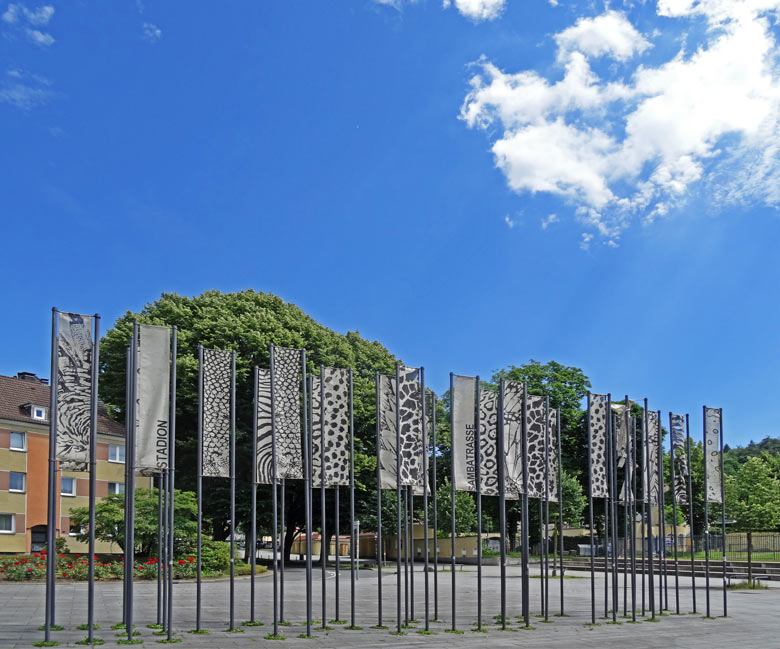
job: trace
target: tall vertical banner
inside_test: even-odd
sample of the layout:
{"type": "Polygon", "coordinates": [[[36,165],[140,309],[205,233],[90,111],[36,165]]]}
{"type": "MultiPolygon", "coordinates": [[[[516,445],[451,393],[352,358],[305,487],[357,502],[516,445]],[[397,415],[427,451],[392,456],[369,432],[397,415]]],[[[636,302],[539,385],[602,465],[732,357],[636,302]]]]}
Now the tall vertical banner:
{"type": "Polygon", "coordinates": [[[476,378],[467,376],[453,375],[453,385],[451,398],[452,418],[452,457],[454,486],[457,491],[476,491],[476,468],[475,441],[476,437],[475,416],[476,378]]]}
{"type": "Polygon", "coordinates": [[[609,496],[606,471],[606,461],[607,449],[606,445],[607,423],[607,395],[590,394],[590,406],[588,414],[590,425],[589,451],[591,460],[591,480],[592,498],[605,498],[609,496]]]}
{"type": "Polygon", "coordinates": [[[722,410],[719,408],[705,407],[704,412],[705,423],[704,448],[707,491],[706,495],[707,501],[713,503],[722,503],[720,455],[721,419],[722,410]]]}
{"type": "Polygon", "coordinates": [[[136,438],[135,467],[145,473],[163,471],[169,467],[170,395],[170,329],[166,327],[141,324],[139,328],[139,336],[136,417],[136,438]]]}
{"type": "Polygon", "coordinates": [[[646,419],[648,423],[646,434],[647,436],[647,452],[643,460],[643,478],[644,492],[643,496],[647,503],[651,505],[659,505],[659,497],[658,450],[660,442],[660,423],[656,411],[648,411],[646,419]]]}
{"type": "Polygon", "coordinates": [[[378,454],[380,481],[380,489],[396,489],[397,484],[396,447],[396,431],[397,427],[396,408],[396,382],[394,377],[383,375],[378,375],[379,383],[377,412],[379,435],[379,450],[378,454]]]}
{"type": "Polygon", "coordinates": [[[528,497],[540,499],[545,499],[545,462],[546,428],[545,412],[546,408],[546,398],[541,396],[528,395],[526,416],[527,422],[527,446],[528,468],[528,497]]]}
{"type": "Polygon", "coordinates": [[[674,464],[674,476],[673,493],[674,503],[678,505],[688,504],[688,482],[689,466],[686,447],[685,415],[670,414],[671,441],[671,450],[673,454],[674,464]]]}
{"type": "Polygon", "coordinates": [[[547,497],[550,502],[558,502],[558,474],[559,470],[557,453],[559,432],[558,427],[558,409],[548,408],[548,415],[546,441],[547,469],[547,497]]]}
{"type": "Polygon", "coordinates": [[[313,377],[312,398],[312,480],[315,485],[321,485],[321,467],[325,466],[325,485],[329,487],[336,486],[349,486],[350,465],[349,446],[349,402],[348,398],[349,380],[349,370],[335,368],[324,368],[324,408],[320,404],[320,377],[313,377]],[[321,420],[321,412],[324,412],[324,426],[321,420]],[[321,453],[324,447],[324,463],[321,453]]]}
{"type": "Polygon", "coordinates": [[[257,390],[256,417],[257,423],[256,456],[255,460],[256,474],[255,481],[259,484],[269,484],[273,483],[272,418],[271,374],[270,370],[257,368],[258,385],[257,390]]]}
{"type": "Polygon", "coordinates": [[[303,372],[301,350],[278,347],[274,347],[273,352],[274,356],[273,395],[275,426],[277,479],[304,479],[302,448],[301,396],[300,391],[303,372]]]}
{"type": "Polygon", "coordinates": [[[83,465],[88,464],[91,432],[92,366],[93,362],[92,317],[83,315],[67,313],[59,313],[57,348],[57,403],[56,460],[83,465]]]}
{"type": "Polygon", "coordinates": [[[523,401],[524,383],[515,381],[505,381],[503,398],[504,422],[505,486],[505,499],[518,499],[525,489],[523,482],[523,464],[522,429],[524,413],[523,408],[523,401]]]}
{"type": "Polygon", "coordinates": [[[230,470],[231,392],[232,375],[231,370],[232,352],[203,348],[203,405],[202,476],[207,477],[231,477],[230,470]]]}
{"type": "Polygon", "coordinates": [[[497,429],[499,406],[498,392],[484,389],[479,392],[480,460],[480,488],[482,496],[499,496],[498,486],[497,429]]]}

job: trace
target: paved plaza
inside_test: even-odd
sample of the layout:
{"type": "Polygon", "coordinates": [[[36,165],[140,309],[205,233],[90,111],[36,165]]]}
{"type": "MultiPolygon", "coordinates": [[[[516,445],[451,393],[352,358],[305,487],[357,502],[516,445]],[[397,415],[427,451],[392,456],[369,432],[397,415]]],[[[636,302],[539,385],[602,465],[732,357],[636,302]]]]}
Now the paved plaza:
{"type": "MultiPolygon", "coordinates": [[[[606,624],[603,618],[597,627],[588,626],[590,614],[590,580],[585,572],[566,579],[566,617],[555,616],[559,611],[559,579],[550,579],[550,624],[536,617],[540,609],[540,579],[531,579],[532,630],[519,629],[521,575],[516,567],[508,567],[507,595],[510,630],[501,632],[493,618],[499,611],[499,568],[485,566],[483,578],[483,617],[487,634],[471,631],[476,615],[477,570],[473,567],[457,572],[458,627],[466,633],[459,635],[444,632],[451,622],[451,572],[439,572],[439,622],[430,623],[435,635],[420,635],[424,617],[424,573],[419,565],[414,572],[414,617],[420,621],[403,636],[394,636],[396,579],[393,568],[383,572],[384,622],[390,630],[372,629],[377,623],[377,572],[362,571],[357,586],[357,623],[363,630],[347,630],[344,625],[330,624],[332,631],[316,631],[316,640],[296,637],[305,630],[305,572],[297,567],[286,570],[284,614],[291,626],[280,626],[285,642],[263,639],[272,629],[272,578],[269,573],[256,578],[257,599],[256,618],[266,623],[260,627],[244,627],[244,633],[227,633],[229,581],[223,580],[203,582],[203,626],[211,631],[209,635],[189,635],[195,620],[195,582],[182,582],[174,584],[174,627],[183,647],[315,647],[374,647],[383,646],[468,647],[488,643],[493,647],[630,647],[634,648],[707,647],[767,648],[780,646],[780,586],[760,591],[729,591],[729,619],[706,620],[691,613],[691,580],[681,578],[681,615],[661,616],[658,623],[631,624],[624,619],[620,592],[620,625],[606,624]]],[[[44,583],[0,583],[0,647],[28,647],[44,637],[38,628],[44,621],[44,583]]],[[[72,644],[86,635],[75,628],[86,621],[86,583],[65,583],[57,585],[57,622],[66,628],[51,635],[63,645],[72,644]]],[[[109,628],[121,619],[122,582],[100,582],[96,584],[96,622],[102,626],[95,636],[114,646],[119,632],[109,628]]],[[[156,583],[138,582],[135,587],[135,623],[145,645],[155,644],[158,639],[146,625],[156,622],[156,583]]],[[[249,620],[249,578],[236,579],[236,622],[249,620]]],[[[340,618],[348,621],[350,612],[350,573],[342,569],[340,583],[340,618]]],[[[314,619],[321,620],[321,572],[314,568],[314,619]]],[[[328,619],[334,619],[335,573],[331,568],[327,573],[328,619]]],[[[719,616],[722,611],[722,589],[712,588],[712,613],[719,616]]],[[[598,615],[604,614],[603,578],[597,579],[598,615]]],[[[704,610],[705,596],[702,579],[697,579],[697,602],[700,613],[704,610]]],[[[430,573],[430,616],[433,620],[433,577],[430,573]]],[[[674,611],[674,592],[670,578],[669,603],[674,611]]]]}

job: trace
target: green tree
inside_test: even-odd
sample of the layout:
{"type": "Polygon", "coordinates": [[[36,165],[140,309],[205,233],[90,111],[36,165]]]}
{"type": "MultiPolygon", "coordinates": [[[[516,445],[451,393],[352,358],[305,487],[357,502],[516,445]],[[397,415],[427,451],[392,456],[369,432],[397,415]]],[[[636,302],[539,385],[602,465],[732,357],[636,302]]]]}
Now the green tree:
{"type": "MultiPolygon", "coordinates": [[[[475,531],[477,527],[476,506],[473,496],[467,492],[455,491],[455,535],[471,533],[475,531]]],[[[437,489],[437,500],[438,534],[440,538],[449,537],[451,533],[452,503],[451,482],[447,477],[437,489]]],[[[429,512],[429,521],[433,518],[432,503],[429,512]]]]}
{"type": "Polygon", "coordinates": [[[780,482],[772,475],[772,469],[766,461],[759,457],[749,457],[740,467],[735,476],[726,475],[725,490],[727,515],[735,520],[732,529],[747,533],[748,557],[748,580],[752,584],[752,536],[754,532],[775,530],[780,524],[780,482]]]}
{"type": "MultiPolygon", "coordinates": [[[[337,333],[321,325],[298,308],[271,294],[248,290],[235,293],[208,291],[195,298],[166,293],[137,313],[128,312],[119,318],[101,342],[101,397],[121,421],[124,415],[126,350],[134,322],[178,327],[177,446],[177,482],[183,489],[194,490],[196,458],[198,346],[237,351],[237,515],[240,529],[248,529],[250,512],[250,486],[253,467],[252,432],[253,366],[268,367],[269,344],[307,350],[308,371],[317,373],[320,364],[354,369],[354,399],[356,486],[356,515],[363,521],[375,507],[375,371],[393,372],[395,358],[378,342],[365,340],[357,332],[337,333]]],[[[229,480],[206,478],[203,492],[204,524],[216,541],[229,538],[229,480]]],[[[303,489],[288,487],[286,501],[285,553],[288,557],[296,529],[305,527],[303,489]]],[[[271,507],[258,507],[258,533],[271,533],[271,507]]],[[[269,486],[259,486],[257,502],[269,502],[271,497],[269,486]]],[[[319,526],[319,507],[314,507],[315,529],[319,526]]],[[[332,490],[328,490],[328,511],[332,512],[332,490]]],[[[348,516],[341,519],[348,525],[348,516]]]]}
{"type": "MultiPolygon", "coordinates": [[[[135,541],[136,551],[145,556],[156,554],[157,548],[158,513],[158,493],[156,489],[137,489],[135,500],[135,541]]],[[[125,552],[124,519],[124,496],[112,494],[96,503],[95,520],[95,536],[97,540],[116,544],[125,552]]],[[[197,530],[197,501],[194,493],[175,490],[174,527],[174,554],[180,555],[192,551],[197,530]]],[[[71,523],[80,527],[84,531],[77,536],[78,541],[88,542],[89,514],[88,506],[71,510],[70,515],[71,523]]]]}

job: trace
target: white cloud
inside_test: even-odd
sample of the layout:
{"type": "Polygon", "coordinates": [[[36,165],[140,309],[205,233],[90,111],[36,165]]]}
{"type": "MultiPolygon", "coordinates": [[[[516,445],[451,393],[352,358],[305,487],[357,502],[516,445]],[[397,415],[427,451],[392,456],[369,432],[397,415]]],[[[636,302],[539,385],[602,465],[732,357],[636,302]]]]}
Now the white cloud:
{"type": "Polygon", "coordinates": [[[162,30],[155,25],[151,23],[144,23],[143,25],[142,38],[149,41],[153,43],[158,41],[162,35],[162,30]]]}
{"type": "Polygon", "coordinates": [[[627,19],[625,15],[613,10],[609,10],[604,13],[593,18],[579,18],[575,24],[555,36],[556,41],[561,55],[575,50],[588,56],[597,57],[605,55],[610,55],[620,61],[624,61],[648,49],[651,45],[636,29],[627,19]]]}
{"type": "Polygon", "coordinates": [[[29,73],[17,68],[13,68],[6,71],[6,76],[11,79],[0,84],[0,102],[24,110],[29,110],[46,103],[56,94],[49,89],[51,83],[48,79],[29,73]]]}
{"type": "Polygon", "coordinates": [[[48,24],[55,12],[54,6],[46,5],[45,6],[39,7],[31,11],[25,8],[24,11],[25,16],[30,23],[34,25],[44,25],[48,24]]]}
{"type": "Polygon", "coordinates": [[[17,26],[11,28],[11,33],[16,32],[25,36],[34,44],[48,47],[55,42],[54,37],[50,34],[34,28],[48,24],[55,13],[54,7],[50,5],[44,5],[31,10],[21,3],[10,3],[4,13],[0,17],[5,24],[17,26]]]}
{"type": "Polygon", "coordinates": [[[49,46],[53,44],[56,40],[50,34],[42,32],[38,30],[26,28],[25,32],[29,39],[34,43],[38,45],[45,46],[49,46]]]}
{"type": "Polygon", "coordinates": [[[542,219],[541,224],[542,229],[547,229],[551,225],[559,221],[557,214],[553,213],[542,219]]]}
{"type": "Polygon", "coordinates": [[[459,116],[469,127],[483,129],[491,135],[495,163],[517,193],[544,192],[559,196],[574,207],[577,218],[613,244],[635,217],[647,223],[686,202],[700,183],[717,206],[729,201],[756,201],[780,205],[780,60],[774,30],[778,25],[779,0],[698,0],[661,0],[656,7],[663,20],[703,16],[710,27],[699,43],[683,45],[679,53],[655,66],[634,64],[633,70],[601,67],[598,75],[590,65],[589,58],[607,55],[626,63],[650,46],[624,15],[610,10],[595,18],[581,19],[554,37],[563,74],[555,82],[533,70],[505,72],[484,58],[478,62],[459,116]]]}
{"type": "Polygon", "coordinates": [[[516,223],[517,222],[513,219],[509,217],[511,216],[506,215],[504,219],[505,222],[507,226],[511,229],[515,228],[516,223]]]}
{"type": "Polygon", "coordinates": [[[590,248],[590,244],[593,238],[593,235],[589,233],[582,233],[581,236],[580,249],[585,251],[590,248]]]}
{"type": "Polygon", "coordinates": [[[21,6],[17,4],[12,3],[8,5],[6,11],[2,15],[2,19],[5,23],[12,24],[16,23],[21,13],[21,6]]]}
{"type": "Polygon", "coordinates": [[[505,8],[506,0],[443,0],[442,7],[447,8],[454,5],[457,10],[464,16],[476,22],[495,20],[500,17],[505,8]]]}

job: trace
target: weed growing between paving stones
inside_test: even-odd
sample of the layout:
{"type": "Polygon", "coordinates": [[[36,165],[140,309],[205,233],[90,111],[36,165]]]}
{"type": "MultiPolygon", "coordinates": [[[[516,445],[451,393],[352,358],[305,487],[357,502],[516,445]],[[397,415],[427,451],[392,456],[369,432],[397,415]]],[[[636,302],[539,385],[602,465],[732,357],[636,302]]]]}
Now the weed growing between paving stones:
{"type": "Polygon", "coordinates": [[[619,621],[609,621],[605,623],[608,625],[622,625],[623,623],[619,621]]]}
{"type": "Polygon", "coordinates": [[[113,630],[118,630],[125,629],[125,623],[121,622],[115,624],[110,628],[113,630]]]}
{"type": "Polygon", "coordinates": [[[246,629],[244,629],[239,626],[240,627],[235,627],[232,629],[226,629],[225,632],[228,633],[244,633],[246,629]]]}
{"type": "Polygon", "coordinates": [[[264,639],[271,640],[286,640],[285,636],[278,634],[277,634],[270,633],[265,636],[264,635],[264,639]]]}
{"type": "Polygon", "coordinates": [[[39,647],[50,647],[57,646],[60,644],[56,641],[40,641],[32,644],[34,645],[32,646],[39,647]]]}
{"type": "MultiPolygon", "coordinates": [[[[89,630],[89,625],[87,624],[81,624],[76,627],[77,630],[89,630]]],[[[93,624],[92,628],[94,629],[92,630],[98,630],[102,627],[101,626],[97,624],[93,624]]]]}
{"type": "Polygon", "coordinates": [[[257,626],[263,626],[264,624],[263,622],[259,621],[246,621],[241,623],[243,627],[244,626],[254,627],[257,626]]]}
{"type": "Polygon", "coordinates": [[[380,630],[386,630],[390,627],[383,625],[375,625],[369,628],[380,630]]]}
{"type": "Polygon", "coordinates": [[[656,623],[661,621],[660,618],[656,617],[649,617],[651,618],[646,618],[646,620],[644,621],[651,622],[656,622],[656,623]]]}
{"type": "Polygon", "coordinates": [[[349,625],[351,626],[345,626],[344,628],[347,630],[353,630],[358,631],[363,629],[363,627],[361,626],[355,626],[349,625]]]}
{"type": "Polygon", "coordinates": [[[189,630],[188,633],[193,634],[202,635],[206,635],[210,634],[210,631],[206,629],[192,629],[194,630],[189,630]]]}
{"type": "Polygon", "coordinates": [[[421,629],[422,630],[418,630],[417,633],[423,635],[437,635],[437,633],[429,630],[421,629]]]}
{"type": "Polygon", "coordinates": [[[758,582],[754,582],[752,586],[748,581],[744,582],[740,582],[728,585],[726,590],[768,590],[770,586],[758,582]]]}
{"type": "Polygon", "coordinates": [[[536,627],[531,625],[525,625],[520,627],[519,628],[519,629],[524,630],[536,630],[536,627]]]}
{"type": "Polygon", "coordinates": [[[586,623],[585,626],[588,627],[596,627],[601,625],[602,624],[595,622],[597,623],[590,622],[592,623],[586,623]]]}
{"type": "Polygon", "coordinates": [[[448,628],[450,629],[445,629],[445,633],[458,634],[464,634],[464,631],[456,629],[448,628]]]}
{"type": "Polygon", "coordinates": [[[117,644],[122,645],[127,645],[142,644],[144,640],[138,639],[131,639],[133,640],[123,639],[125,640],[119,639],[121,640],[117,640],[117,644]]]}
{"type": "MultiPolygon", "coordinates": [[[[133,631],[132,636],[139,636],[141,635],[139,631],[133,631]]],[[[126,633],[121,633],[116,635],[118,636],[116,637],[121,637],[129,635],[126,633]]]]}
{"type": "Polygon", "coordinates": [[[91,642],[88,637],[86,637],[74,644],[79,645],[100,645],[104,644],[104,640],[97,638],[93,638],[91,642]]]}
{"type": "Polygon", "coordinates": [[[342,625],[348,624],[346,623],[349,621],[345,620],[332,619],[328,621],[330,625],[331,624],[342,625]]]}
{"type": "Polygon", "coordinates": [[[281,626],[283,626],[287,627],[292,625],[293,624],[289,621],[280,621],[277,623],[281,626]]]}
{"type": "Polygon", "coordinates": [[[392,631],[391,630],[390,635],[397,636],[403,636],[407,635],[405,632],[401,631],[392,631]]]}
{"type": "MultiPolygon", "coordinates": [[[[49,627],[50,631],[62,631],[64,630],[64,626],[58,625],[52,625],[49,627]]],[[[40,631],[45,631],[46,628],[45,625],[41,625],[38,629],[40,631]]]]}
{"type": "Polygon", "coordinates": [[[308,635],[305,633],[301,633],[297,635],[298,638],[307,639],[316,639],[319,637],[315,635],[308,635]]]}
{"type": "Polygon", "coordinates": [[[162,624],[149,624],[145,626],[150,629],[161,629],[163,628],[162,624]]]}
{"type": "Polygon", "coordinates": [[[168,639],[162,639],[157,641],[157,643],[163,644],[174,643],[178,643],[182,642],[182,639],[173,637],[174,638],[168,639]]]}
{"type": "Polygon", "coordinates": [[[415,628],[413,624],[411,623],[405,623],[401,625],[401,628],[406,629],[410,629],[415,628]]]}

